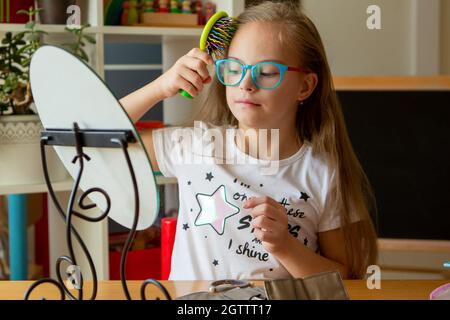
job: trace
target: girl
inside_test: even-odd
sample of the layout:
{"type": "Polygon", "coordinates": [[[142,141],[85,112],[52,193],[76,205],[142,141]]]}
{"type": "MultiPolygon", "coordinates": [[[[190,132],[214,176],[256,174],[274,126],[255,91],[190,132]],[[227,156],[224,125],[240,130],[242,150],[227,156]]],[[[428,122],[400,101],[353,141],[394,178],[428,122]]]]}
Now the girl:
{"type": "Polygon", "coordinates": [[[145,112],[159,101],[177,94],[180,88],[195,96],[211,83],[208,95],[197,119],[202,119],[200,132],[188,126],[189,140],[203,143],[209,128],[223,133],[230,128],[244,133],[244,139],[236,139],[237,134],[214,140],[222,143],[213,147],[217,152],[227,148],[227,156],[244,156],[253,163],[196,163],[179,161],[182,156],[198,156],[196,149],[183,144],[176,132],[179,128],[166,128],[143,133],[143,141],[149,153],[154,170],[160,170],[164,176],[174,176],[178,178],[180,205],[170,278],[178,280],[239,278],[254,279],[296,278],[327,271],[338,270],[343,278],[364,278],[367,266],[374,263],[377,256],[376,235],[369,214],[373,200],[368,181],[350,143],[341,109],[334,88],[322,41],[314,25],[299,8],[288,3],[277,3],[269,1],[249,8],[238,17],[238,29],[230,45],[226,59],[215,61],[205,53],[195,48],[177,61],[173,67],[156,80],[122,99],[121,102],[133,121],[137,121],[145,112]],[[253,130],[258,137],[262,136],[262,129],[271,130],[271,138],[267,147],[274,151],[268,157],[265,149],[248,154],[250,144],[247,133],[253,130]],[[260,166],[275,164],[277,169],[275,173],[262,175],[260,166]],[[216,65],[216,75],[213,80],[209,73],[207,66],[216,65]],[[279,145],[273,138],[279,134],[279,145]]]}

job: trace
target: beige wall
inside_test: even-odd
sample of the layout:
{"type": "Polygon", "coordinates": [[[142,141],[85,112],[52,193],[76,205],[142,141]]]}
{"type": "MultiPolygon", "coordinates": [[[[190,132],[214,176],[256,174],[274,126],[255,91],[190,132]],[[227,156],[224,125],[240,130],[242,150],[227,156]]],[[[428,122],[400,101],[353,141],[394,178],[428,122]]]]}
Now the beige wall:
{"type": "MultiPolygon", "coordinates": [[[[418,34],[414,28],[417,24],[414,17],[415,0],[303,0],[303,6],[306,12],[314,22],[322,36],[332,70],[335,75],[414,75],[416,71],[416,54],[414,50],[415,40],[418,34]],[[367,15],[366,10],[370,4],[380,5],[381,10],[382,30],[369,30],[366,26],[367,15]]],[[[440,37],[436,41],[440,48],[431,49],[428,53],[421,51],[420,55],[429,54],[430,59],[437,58],[435,72],[440,73],[450,74],[450,0],[440,0],[440,37]]],[[[428,56],[421,62],[427,64],[428,56]]],[[[427,25],[426,20],[421,23],[427,25]]]]}
{"type": "Polygon", "coordinates": [[[406,75],[410,74],[411,58],[410,48],[411,44],[411,31],[409,27],[411,22],[411,0],[303,0],[303,6],[305,11],[314,22],[321,34],[332,70],[335,75],[406,75]],[[372,4],[380,5],[381,10],[382,30],[369,30],[366,25],[367,16],[367,7],[372,4]]]}
{"type": "Polygon", "coordinates": [[[441,74],[450,74],[450,0],[442,0],[441,7],[441,74]]]}

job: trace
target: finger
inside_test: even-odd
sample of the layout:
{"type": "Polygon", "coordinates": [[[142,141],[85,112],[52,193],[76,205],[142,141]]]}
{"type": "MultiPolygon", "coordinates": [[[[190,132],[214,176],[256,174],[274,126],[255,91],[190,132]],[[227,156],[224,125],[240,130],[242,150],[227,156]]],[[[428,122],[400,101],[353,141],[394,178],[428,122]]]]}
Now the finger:
{"type": "Polygon", "coordinates": [[[251,208],[256,206],[257,205],[261,204],[266,203],[270,204],[274,206],[279,206],[280,204],[270,197],[266,196],[262,196],[260,197],[253,197],[245,202],[243,206],[245,207],[243,208],[251,208]]]}
{"type": "Polygon", "coordinates": [[[210,65],[214,64],[214,62],[213,58],[204,51],[203,51],[198,48],[193,48],[192,50],[188,52],[187,56],[199,59],[203,61],[205,62],[203,63],[210,65]]]}
{"type": "Polygon", "coordinates": [[[273,239],[273,234],[269,232],[261,230],[262,229],[256,229],[255,227],[254,233],[255,237],[261,241],[266,242],[271,242],[273,239]]]}
{"type": "Polygon", "coordinates": [[[186,80],[190,82],[196,89],[198,92],[202,91],[203,87],[203,82],[199,75],[195,72],[190,69],[186,68],[182,68],[180,71],[180,75],[186,80]]]}
{"type": "Polygon", "coordinates": [[[264,231],[269,232],[273,232],[274,226],[274,220],[271,219],[265,216],[259,216],[252,220],[252,226],[255,228],[261,229],[264,231]]]}
{"type": "Polygon", "coordinates": [[[187,92],[193,97],[197,96],[198,94],[198,92],[196,88],[188,81],[183,78],[182,77],[179,83],[181,83],[177,86],[181,89],[182,89],[187,92]]]}
{"type": "Polygon", "coordinates": [[[203,81],[204,84],[209,84],[212,80],[212,79],[210,75],[208,78],[203,81]]]}
{"type": "Polygon", "coordinates": [[[203,81],[209,78],[210,76],[209,72],[204,62],[204,61],[201,60],[197,58],[190,57],[186,57],[184,63],[185,61],[186,66],[192,70],[197,72],[201,77],[203,81]]]}
{"type": "Polygon", "coordinates": [[[269,204],[265,203],[263,203],[253,208],[251,212],[250,213],[253,218],[263,215],[273,220],[277,220],[278,213],[277,212],[279,209],[269,204]]]}

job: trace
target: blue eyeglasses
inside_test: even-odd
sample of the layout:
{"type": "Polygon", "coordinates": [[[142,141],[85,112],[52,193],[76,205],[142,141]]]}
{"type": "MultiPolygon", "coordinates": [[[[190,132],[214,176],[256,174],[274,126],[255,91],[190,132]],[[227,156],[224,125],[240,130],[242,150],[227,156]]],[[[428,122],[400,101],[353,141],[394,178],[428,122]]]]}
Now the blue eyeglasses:
{"type": "Polygon", "coordinates": [[[288,71],[303,72],[308,73],[306,69],[291,67],[279,63],[267,61],[261,62],[254,65],[246,65],[237,60],[228,58],[230,59],[223,59],[215,61],[216,69],[216,73],[220,82],[226,86],[238,86],[245,77],[246,72],[250,69],[253,82],[258,89],[273,90],[280,85],[284,77],[284,74],[288,71]]]}

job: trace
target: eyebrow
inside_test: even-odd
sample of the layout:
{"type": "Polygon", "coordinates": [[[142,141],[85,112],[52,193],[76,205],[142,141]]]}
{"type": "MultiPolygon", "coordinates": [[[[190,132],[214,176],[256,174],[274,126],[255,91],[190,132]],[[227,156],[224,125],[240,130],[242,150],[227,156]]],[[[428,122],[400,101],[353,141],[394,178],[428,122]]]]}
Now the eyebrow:
{"type": "MultiPolygon", "coordinates": [[[[275,62],[279,63],[284,64],[284,61],[279,60],[275,59],[265,59],[267,60],[258,61],[258,63],[261,62],[275,62]]],[[[239,61],[243,63],[245,63],[240,59],[232,56],[228,56],[228,58],[234,59],[239,61]]]]}

